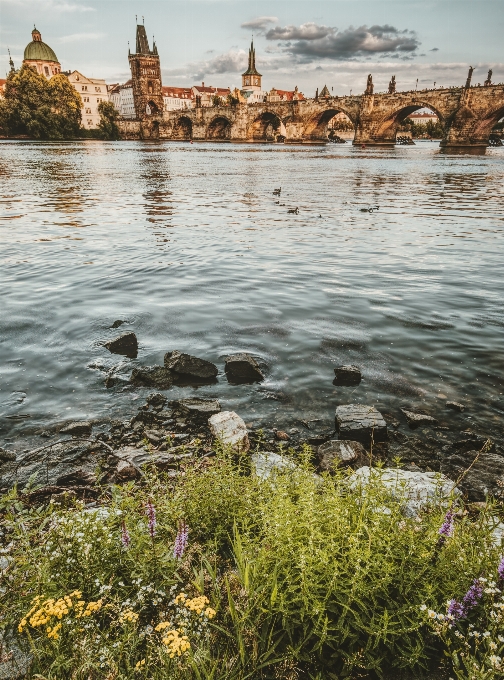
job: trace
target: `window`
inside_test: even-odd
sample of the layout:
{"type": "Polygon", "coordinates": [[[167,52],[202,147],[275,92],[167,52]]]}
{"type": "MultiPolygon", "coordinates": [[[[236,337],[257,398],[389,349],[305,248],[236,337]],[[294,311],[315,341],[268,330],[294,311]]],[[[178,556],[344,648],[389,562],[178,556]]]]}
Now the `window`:
{"type": "Polygon", "coordinates": [[[84,97],[83,100],[83,102],[89,102],[89,97],[84,97]]]}
{"type": "Polygon", "coordinates": [[[101,88],[99,87],[95,87],[95,92],[101,92],[101,88]]]}
{"type": "Polygon", "coordinates": [[[50,74],[48,66],[44,66],[45,75],[47,76],[51,75],[50,74]]]}
{"type": "Polygon", "coordinates": [[[85,112],[86,114],[90,114],[92,113],[91,108],[86,108],[85,112]]]}
{"type": "Polygon", "coordinates": [[[83,85],[82,87],[82,91],[87,91],[87,86],[83,85]]]}
{"type": "Polygon", "coordinates": [[[93,121],[89,119],[88,120],[87,122],[89,127],[92,127],[93,125],[93,121]]]}

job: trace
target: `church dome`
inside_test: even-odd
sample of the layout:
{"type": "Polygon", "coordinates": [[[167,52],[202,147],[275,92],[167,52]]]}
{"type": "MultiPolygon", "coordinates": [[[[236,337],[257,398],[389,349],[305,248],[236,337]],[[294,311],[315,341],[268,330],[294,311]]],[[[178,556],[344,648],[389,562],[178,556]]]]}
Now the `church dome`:
{"type": "Polygon", "coordinates": [[[43,42],[42,41],[40,32],[35,29],[32,32],[32,36],[33,40],[26,47],[24,51],[24,60],[42,61],[59,63],[56,55],[52,48],[43,42]]]}

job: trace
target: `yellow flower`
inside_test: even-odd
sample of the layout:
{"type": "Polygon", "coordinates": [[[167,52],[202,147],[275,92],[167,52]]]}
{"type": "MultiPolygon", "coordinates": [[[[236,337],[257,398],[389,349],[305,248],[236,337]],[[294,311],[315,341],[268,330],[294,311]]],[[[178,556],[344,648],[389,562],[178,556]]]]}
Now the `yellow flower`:
{"type": "Polygon", "coordinates": [[[187,597],[185,593],[181,593],[174,599],[175,604],[180,604],[178,603],[184,602],[187,597]]]}
{"type": "Polygon", "coordinates": [[[190,642],[185,634],[181,636],[178,630],[170,630],[162,640],[162,641],[167,647],[170,658],[174,658],[175,655],[180,656],[191,648],[190,642]]]}
{"type": "Polygon", "coordinates": [[[215,610],[209,607],[207,607],[204,613],[205,613],[205,616],[210,619],[214,618],[216,614],[215,610]]]}
{"type": "Polygon", "coordinates": [[[145,658],[140,661],[136,663],[135,668],[135,670],[139,670],[140,669],[144,666],[145,666],[146,661],[145,658]]]}
{"type": "Polygon", "coordinates": [[[129,622],[134,623],[138,620],[139,616],[138,614],[134,612],[130,609],[127,609],[121,613],[119,617],[119,621],[120,623],[129,622]]]}

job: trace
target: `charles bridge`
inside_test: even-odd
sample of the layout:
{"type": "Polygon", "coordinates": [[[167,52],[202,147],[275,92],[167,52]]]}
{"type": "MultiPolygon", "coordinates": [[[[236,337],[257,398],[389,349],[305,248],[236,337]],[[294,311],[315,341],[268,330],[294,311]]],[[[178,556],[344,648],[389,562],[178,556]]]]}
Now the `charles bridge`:
{"type": "Polygon", "coordinates": [[[427,108],[435,112],[446,130],[440,146],[446,149],[484,150],[488,145],[492,127],[504,114],[504,85],[469,86],[455,88],[373,94],[369,81],[367,91],[360,95],[262,103],[193,108],[183,111],[165,111],[160,115],[145,115],[136,120],[120,120],[121,133],[124,139],[154,139],[261,143],[280,140],[286,143],[297,144],[327,143],[328,122],[340,112],[347,115],[355,129],[354,145],[389,146],[395,144],[398,129],[406,117],[418,109],[427,108]]]}

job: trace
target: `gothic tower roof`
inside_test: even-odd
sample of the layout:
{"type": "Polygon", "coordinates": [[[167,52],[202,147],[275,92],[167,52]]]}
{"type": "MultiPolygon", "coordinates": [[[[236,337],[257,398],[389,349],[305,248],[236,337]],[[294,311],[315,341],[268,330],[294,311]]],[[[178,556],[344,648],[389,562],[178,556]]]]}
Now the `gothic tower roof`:
{"type": "Polygon", "coordinates": [[[256,69],[255,62],[255,49],[253,45],[253,39],[249,50],[248,63],[248,69],[241,75],[245,76],[247,75],[251,75],[262,76],[256,69]]]}
{"type": "Polygon", "coordinates": [[[329,97],[331,96],[326,84],[324,87],[320,93],[319,96],[322,97],[329,97]]]}
{"type": "Polygon", "coordinates": [[[146,32],[144,25],[137,25],[136,38],[136,53],[139,54],[149,55],[150,54],[158,54],[156,49],[154,45],[153,51],[150,50],[149,44],[146,32]]]}

